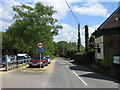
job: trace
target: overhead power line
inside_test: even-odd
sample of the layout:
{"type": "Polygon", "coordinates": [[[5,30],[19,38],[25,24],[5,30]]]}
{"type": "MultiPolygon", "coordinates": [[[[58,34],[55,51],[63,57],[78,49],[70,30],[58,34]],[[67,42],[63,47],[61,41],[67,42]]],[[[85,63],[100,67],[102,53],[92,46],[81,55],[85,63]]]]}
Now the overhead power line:
{"type": "Polygon", "coordinates": [[[72,10],[70,6],[67,1],[68,0],[65,0],[65,1],[71,12],[77,23],[79,23],[78,19],[77,19],[72,10]]]}
{"type": "MultiPolygon", "coordinates": [[[[80,24],[78,20],[74,14],[72,10],[67,1],[68,0],[65,0],[65,1],[71,12],[73,16],[78,24],[78,52],[80,52],[81,41],[80,34],[80,24]]],[[[73,36],[74,38],[74,35],[73,36]]]]}
{"type": "Polygon", "coordinates": [[[76,31],[75,33],[74,31],[73,36],[70,41],[72,41],[74,38],[76,34],[76,31]]]}

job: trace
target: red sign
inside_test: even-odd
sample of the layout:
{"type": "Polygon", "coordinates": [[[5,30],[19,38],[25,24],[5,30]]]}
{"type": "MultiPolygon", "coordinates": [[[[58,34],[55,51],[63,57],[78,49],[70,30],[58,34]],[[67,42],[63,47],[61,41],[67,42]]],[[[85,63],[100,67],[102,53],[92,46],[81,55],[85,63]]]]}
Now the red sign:
{"type": "Polygon", "coordinates": [[[38,48],[43,48],[44,46],[45,45],[41,42],[40,42],[37,44],[38,48]]]}

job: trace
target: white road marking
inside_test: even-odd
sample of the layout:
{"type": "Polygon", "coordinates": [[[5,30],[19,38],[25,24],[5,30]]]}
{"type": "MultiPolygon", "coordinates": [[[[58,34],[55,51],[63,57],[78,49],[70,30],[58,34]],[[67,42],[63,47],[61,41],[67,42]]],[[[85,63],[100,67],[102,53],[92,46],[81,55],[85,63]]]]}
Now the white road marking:
{"type": "Polygon", "coordinates": [[[67,67],[69,68],[68,64],[67,67]]]}
{"type": "Polygon", "coordinates": [[[73,72],[78,78],[79,79],[86,85],[88,84],[81,78],[73,71],[73,72]]]}

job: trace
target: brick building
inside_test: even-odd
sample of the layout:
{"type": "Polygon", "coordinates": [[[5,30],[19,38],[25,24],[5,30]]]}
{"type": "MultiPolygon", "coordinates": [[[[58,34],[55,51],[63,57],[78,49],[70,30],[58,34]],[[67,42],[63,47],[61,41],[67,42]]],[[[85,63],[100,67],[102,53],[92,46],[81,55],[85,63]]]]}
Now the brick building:
{"type": "Polygon", "coordinates": [[[97,43],[99,47],[99,53],[97,50],[97,59],[103,59],[110,56],[111,55],[119,55],[120,57],[120,6],[106,19],[106,21],[102,23],[104,24],[101,24],[99,28],[94,32],[93,33],[94,37],[95,35],[95,43],[97,43]]]}

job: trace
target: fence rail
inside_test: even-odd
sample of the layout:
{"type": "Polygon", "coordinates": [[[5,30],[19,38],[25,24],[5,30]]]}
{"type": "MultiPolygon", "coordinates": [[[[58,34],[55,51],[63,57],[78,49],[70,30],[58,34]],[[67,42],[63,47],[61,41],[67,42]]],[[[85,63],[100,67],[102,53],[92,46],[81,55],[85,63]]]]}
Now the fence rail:
{"type": "Polygon", "coordinates": [[[0,68],[4,69],[6,71],[17,68],[26,64],[30,62],[29,61],[32,59],[25,59],[23,60],[13,60],[10,62],[4,62],[4,64],[1,60],[0,64],[0,68]]]}

